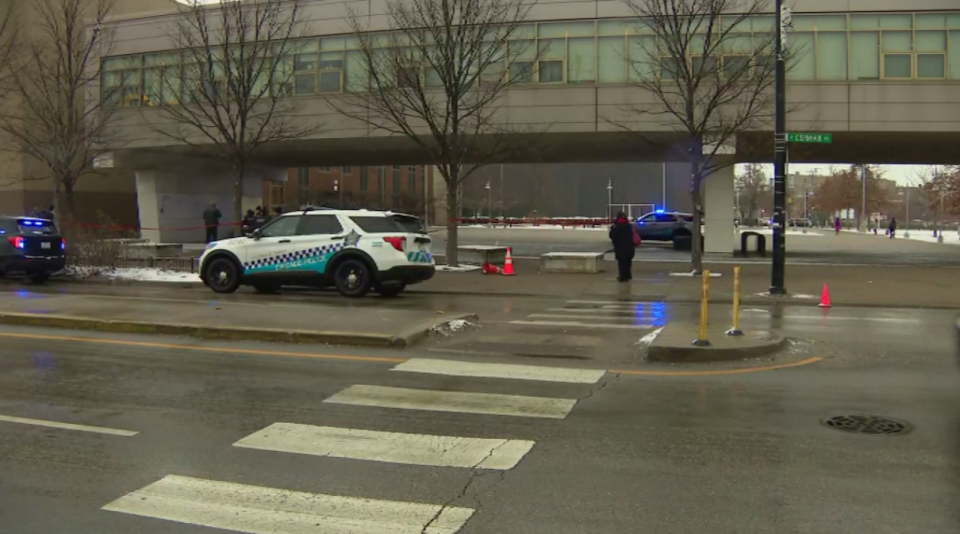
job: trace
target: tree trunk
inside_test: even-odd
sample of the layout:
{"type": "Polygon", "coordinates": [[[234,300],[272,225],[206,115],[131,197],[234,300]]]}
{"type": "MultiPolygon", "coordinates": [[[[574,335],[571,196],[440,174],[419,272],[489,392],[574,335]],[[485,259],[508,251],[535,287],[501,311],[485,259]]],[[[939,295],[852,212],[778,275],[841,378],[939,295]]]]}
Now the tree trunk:
{"type": "Polygon", "coordinates": [[[702,177],[698,164],[695,162],[691,164],[692,170],[693,227],[691,230],[692,235],[691,246],[691,265],[692,269],[695,274],[701,274],[703,270],[702,260],[703,252],[701,228],[702,224],[703,205],[702,194],[702,177]]]}
{"type": "Polygon", "coordinates": [[[242,164],[236,166],[236,174],[233,195],[233,217],[231,223],[239,223],[243,218],[242,200],[243,198],[243,184],[245,172],[245,166],[242,164]]]}
{"type": "Polygon", "coordinates": [[[459,222],[457,218],[458,209],[459,187],[459,183],[458,176],[455,177],[456,171],[451,171],[451,176],[447,183],[447,228],[446,261],[448,266],[458,266],[458,226],[459,222]]]}
{"type": "MultiPolygon", "coordinates": [[[[64,208],[60,214],[61,221],[66,221],[71,224],[75,221],[76,207],[73,188],[73,184],[66,180],[63,185],[64,201],[64,208]]],[[[55,212],[60,210],[61,206],[56,206],[55,212]]]]}

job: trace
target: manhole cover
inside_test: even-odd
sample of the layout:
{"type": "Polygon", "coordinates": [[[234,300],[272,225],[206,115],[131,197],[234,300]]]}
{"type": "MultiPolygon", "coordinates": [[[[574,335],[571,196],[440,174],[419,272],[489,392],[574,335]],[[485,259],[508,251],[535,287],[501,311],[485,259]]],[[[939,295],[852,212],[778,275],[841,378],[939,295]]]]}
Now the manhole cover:
{"type": "Polygon", "coordinates": [[[896,435],[903,434],[909,431],[911,427],[908,423],[887,417],[870,415],[841,415],[828,418],[821,421],[827,427],[847,432],[868,435],[896,435]]]}

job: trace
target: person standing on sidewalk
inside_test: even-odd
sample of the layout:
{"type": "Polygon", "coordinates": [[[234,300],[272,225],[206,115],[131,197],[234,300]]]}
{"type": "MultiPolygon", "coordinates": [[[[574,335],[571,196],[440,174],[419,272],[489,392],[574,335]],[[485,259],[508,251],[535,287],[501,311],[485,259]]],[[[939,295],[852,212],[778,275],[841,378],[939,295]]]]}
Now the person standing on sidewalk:
{"type": "Polygon", "coordinates": [[[618,278],[618,282],[629,282],[632,278],[631,269],[637,243],[639,238],[633,225],[626,216],[624,212],[619,212],[609,232],[609,237],[613,245],[619,273],[618,278]]]}
{"type": "Polygon", "coordinates": [[[836,217],[834,222],[834,226],[836,235],[839,235],[839,233],[841,229],[841,221],[840,217],[836,217]]]}
{"type": "Polygon", "coordinates": [[[888,233],[891,240],[895,237],[895,233],[897,225],[897,223],[895,217],[892,217],[889,224],[888,229],[888,233]]]}
{"type": "Polygon", "coordinates": [[[211,201],[209,206],[204,210],[203,215],[204,224],[206,229],[206,243],[210,243],[218,240],[218,227],[222,215],[215,202],[216,201],[211,201]]]}

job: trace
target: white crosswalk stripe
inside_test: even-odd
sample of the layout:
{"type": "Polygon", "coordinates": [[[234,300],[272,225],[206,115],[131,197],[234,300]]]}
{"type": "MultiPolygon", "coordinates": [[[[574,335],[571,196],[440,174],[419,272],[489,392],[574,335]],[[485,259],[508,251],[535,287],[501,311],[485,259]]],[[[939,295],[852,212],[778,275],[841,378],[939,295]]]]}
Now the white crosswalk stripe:
{"type": "Polygon", "coordinates": [[[254,534],[421,534],[453,534],[459,531],[474,513],[474,509],[428,504],[378,500],[309,493],[172,475],[168,475],[161,480],[126,495],[104,506],[104,510],[254,534]]]}
{"type": "Polygon", "coordinates": [[[513,468],[534,446],[534,441],[472,438],[375,431],[285,423],[276,423],[237,442],[233,446],[272,451],[405,464],[505,470],[513,468]]]}
{"type": "Polygon", "coordinates": [[[496,378],[567,383],[597,383],[607,371],[601,370],[577,369],[523,365],[467,362],[421,358],[413,358],[394,367],[392,371],[408,372],[454,376],[496,378]]]}
{"type": "Polygon", "coordinates": [[[493,394],[438,391],[365,385],[354,385],[325,400],[324,402],[363,406],[447,412],[562,419],[566,417],[577,401],[572,399],[533,397],[493,394]]]}

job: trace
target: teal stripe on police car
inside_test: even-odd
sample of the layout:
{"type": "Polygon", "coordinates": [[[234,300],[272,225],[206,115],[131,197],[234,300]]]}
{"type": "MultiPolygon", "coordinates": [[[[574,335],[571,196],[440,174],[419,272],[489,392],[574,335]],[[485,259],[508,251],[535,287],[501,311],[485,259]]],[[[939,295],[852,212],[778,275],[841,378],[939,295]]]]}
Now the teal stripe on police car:
{"type": "Polygon", "coordinates": [[[428,252],[420,251],[415,252],[408,252],[407,257],[408,261],[415,263],[432,263],[432,254],[428,252]]]}

